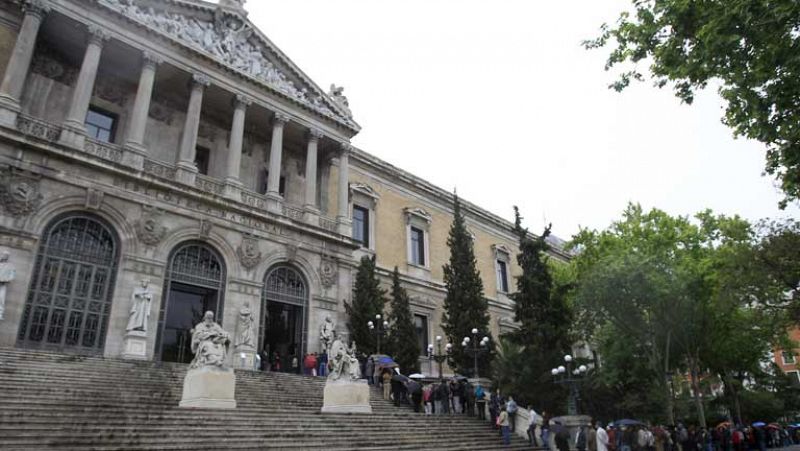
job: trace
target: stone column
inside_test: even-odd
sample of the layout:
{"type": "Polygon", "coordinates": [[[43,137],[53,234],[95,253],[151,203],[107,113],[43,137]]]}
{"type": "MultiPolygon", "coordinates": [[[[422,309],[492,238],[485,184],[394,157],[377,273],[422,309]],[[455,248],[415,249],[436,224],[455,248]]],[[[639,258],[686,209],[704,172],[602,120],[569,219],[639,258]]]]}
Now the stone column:
{"type": "Polygon", "coordinates": [[[280,181],[282,160],[283,142],[283,134],[286,123],[290,120],[289,116],[281,113],[275,113],[273,124],[272,138],[270,152],[268,181],[266,194],[268,202],[268,210],[275,213],[280,213],[283,199],[279,192],[280,181]]]}
{"type": "Polygon", "coordinates": [[[92,95],[103,46],[109,37],[106,31],[96,26],[89,26],[89,41],[73,93],[68,114],[63,126],[60,138],[62,143],[78,147],[82,149],[85,142],[86,132],[85,122],[92,95]]]}
{"type": "Polygon", "coordinates": [[[138,169],[142,169],[144,159],[147,153],[147,149],[144,144],[144,139],[154,84],[157,65],[162,61],[157,56],[148,52],[143,52],[143,62],[136,97],[134,103],[132,115],[127,134],[123,163],[138,169]]]}
{"type": "Polygon", "coordinates": [[[9,59],[4,77],[0,86],[0,125],[11,127],[16,127],[16,121],[20,108],[20,101],[34,52],[35,44],[40,26],[43,19],[50,9],[49,4],[44,0],[28,0],[23,4],[24,16],[14,47],[9,59]]]}
{"type": "Polygon", "coordinates": [[[337,228],[338,233],[347,236],[352,236],[352,231],[351,227],[352,223],[349,213],[349,154],[352,146],[348,143],[342,143],[341,146],[339,160],[338,185],[338,205],[337,228]]]}
{"type": "Polygon", "coordinates": [[[177,180],[185,184],[194,185],[198,170],[195,164],[197,136],[199,129],[202,106],[202,101],[205,88],[210,85],[210,79],[206,76],[202,74],[193,74],[191,82],[191,90],[189,103],[187,111],[178,155],[176,176],[177,180]]]}
{"type": "Polygon", "coordinates": [[[317,185],[317,174],[318,144],[323,135],[319,129],[312,128],[309,132],[307,147],[307,151],[305,173],[305,202],[304,207],[307,222],[313,223],[318,221],[319,210],[316,203],[317,185]]]}
{"type": "Polygon", "coordinates": [[[233,118],[229,143],[227,163],[227,174],[225,180],[225,195],[238,201],[241,191],[242,184],[240,180],[240,174],[241,158],[244,135],[246,109],[252,102],[251,100],[242,95],[236,95],[234,101],[234,109],[233,118]]]}

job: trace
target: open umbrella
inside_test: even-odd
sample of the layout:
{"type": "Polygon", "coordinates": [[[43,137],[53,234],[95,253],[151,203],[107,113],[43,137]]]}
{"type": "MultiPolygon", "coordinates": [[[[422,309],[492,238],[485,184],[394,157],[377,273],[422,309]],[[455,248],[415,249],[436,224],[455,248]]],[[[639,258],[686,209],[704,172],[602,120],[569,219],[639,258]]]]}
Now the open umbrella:
{"type": "Polygon", "coordinates": [[[425,378],[425,375],[420,373],[415,373],[408,376],[408,377],[412,379],[421,379],[425,378]]]}
{"type": "Polygon", "coordinates": [[[767,425],[768,430],[769,429],[773,429],[780,430],[781,428],[781,426],[776,423],[771,423],[767,425]]]}
{"type": "Polygon", "coordinates": [[[763,427],[767,424],[763,422],[756,422],[751,425],[754,427],[763,427]]]}
{"type": "Polygon", "coordinates": [[[616,427],[617,426],[640,426],[638,425],[644,426],[645,424],[637,420],[629,419],[623,419],[615,422],[616,427]]]}

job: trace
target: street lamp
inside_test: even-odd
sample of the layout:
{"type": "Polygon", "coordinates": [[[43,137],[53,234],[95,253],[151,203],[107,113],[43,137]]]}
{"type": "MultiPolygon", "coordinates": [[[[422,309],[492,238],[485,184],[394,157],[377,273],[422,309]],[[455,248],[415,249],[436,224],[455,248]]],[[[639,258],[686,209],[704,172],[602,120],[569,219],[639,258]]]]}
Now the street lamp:
{"type": "Polygon", "coordinates": [[[370,330],[375,332],[377,345],[377,350],[376,354],[380,354],[380,349],[381,337],[388,331],[389,325],[388,321],[381,322],[382,317],[379,313],[375,317],[376,321],[374,324],[373,321],[368,321],[367,325],[370,330]]]}
{"type": "Polygon", "coordinates": [[[476,328],[471,329],[472,337],[464,337],[461,344],[465,352],[472,355],[474,360],[473,375],[474,378],[479,378],[478,369],[478,356],[483,353],[488,352],[489,336],[484,336],[478,343],[478,329],[476,328]],[[468,345],[472,343],[471,347],[468,345]]]}
{"type": "Polygon", "coordinates": [[[440,381],[443,380],[442,371],[442,364],[448,357],[452,351],[452,344],[448,343],[445,346],[445,353],[442,352],[442,336],[436,336],[436,348],[438,352],[434,353],[434,345],[429,343],[427,351],[429,359],[436,361],[438,363],[439,373],[439,377],[440,381]]]}
{"type": "Polygon", "coordinates": [[[565,355],[564,360],[566,367],[562,365],[555,368],[551,369],[551,374],[554,378],[554,383],[565,384],[569,387],[569,394],[567,408],[569,415],[578,415],[578,402],[580,398],[578,387],[583,380],[588,370],[587,366],[583,364],[573,369],[573,357],[570,355],[565,355]]]}

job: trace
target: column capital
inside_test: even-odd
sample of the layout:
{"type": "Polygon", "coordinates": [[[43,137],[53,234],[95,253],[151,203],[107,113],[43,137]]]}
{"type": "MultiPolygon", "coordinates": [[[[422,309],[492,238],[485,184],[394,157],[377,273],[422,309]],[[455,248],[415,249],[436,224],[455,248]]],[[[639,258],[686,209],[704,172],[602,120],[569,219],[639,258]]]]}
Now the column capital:
{"type": "Polygon", "coordinates": [[[339,148],[339,155],[342,156],[347,156],[352,151],[353,147],[349,142],[341,142],[339,148]]]}
{"type": "Polygon", "coordinates": [[[283,113],[277,112],[276,111],[273,118],[275,125],[279,124],[284,125],[290,121],[290,116],[283,113]]]}
{"type": "Polygon", "coordinates": [[[154,68],[159,64],[163,63],[163,59],[158,55],[152,52],[148,51],[142,51],[142,61],[144,67],[149,67],[154,68]]]}
{"type": "Polygon", "coordinates": [[[309,129],[308,134],[310,140],[318,140],[324,137],[324,133],[319,129],[313,127],[309,129]]]}
{"type": "Polygon", "coordinates": [[[51,8],[47,0],[25,0],[23,3],[23,10],[26,15],[30,14],[35,16],[40,19],[50,12],[51,8]]]}
{"type": "Polygon", "coordinates": [[[253,103],[252,99],[242,94],[236,94],[233,101],[234,108],[245,108],[249,107],[253,103]]]}
{"type": "Polygon", "coordinates": [[[96,25],[90,25],[87,27],[89,35],[89,43],[101,46],[110,39],[109,33],[103,28],[96,25]]]}
{"type": "Polygon", "coordinates": [[[192,74],[191,82],[192,88],[203,88],[208,87],[211,83],[210,79],[206,74],[199,73],[192,74]]]}

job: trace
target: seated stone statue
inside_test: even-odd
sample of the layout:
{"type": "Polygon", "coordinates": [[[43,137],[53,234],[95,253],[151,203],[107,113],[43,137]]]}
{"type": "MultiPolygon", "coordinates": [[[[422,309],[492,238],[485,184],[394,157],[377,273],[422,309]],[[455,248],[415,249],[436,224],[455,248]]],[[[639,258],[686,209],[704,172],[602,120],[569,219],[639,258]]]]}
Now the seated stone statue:
{"type": "Polygon", "coordinates": [[[207,311],[204,316],[204,321],[196,325],[192,332],[191,350],[195,355],[191,365],[192,369],[208,366],[224,368],[230,340],[230,335],[218,324],[214,320],[214,315],[212,311],[207,311]]]}
{"type": "Polygon", "coordinates": [[[329,363],[331,368],[328,377],[331,380],[357,380],[361,376],[359,363],[355,355],[355,342],[350,349],[337,336],[331,346],[331,351],[329,355],[329,363]]]}

